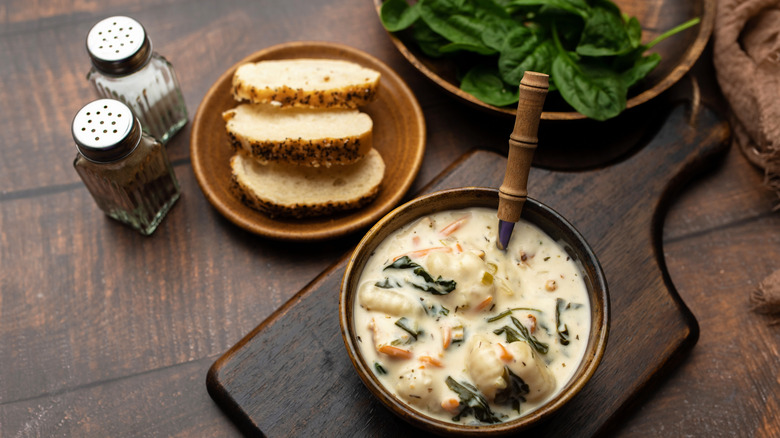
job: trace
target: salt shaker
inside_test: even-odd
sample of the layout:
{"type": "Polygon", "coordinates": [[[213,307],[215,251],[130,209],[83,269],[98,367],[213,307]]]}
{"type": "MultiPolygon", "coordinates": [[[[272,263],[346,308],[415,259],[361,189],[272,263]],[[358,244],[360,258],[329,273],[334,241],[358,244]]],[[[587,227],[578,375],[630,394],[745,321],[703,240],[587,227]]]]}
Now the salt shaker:
{"type": "Polygon", "coordinates": [[[164,144],[186,124],[188,116],[182,93],[173,67],[165,58],[153,51],[152,44],[143,26],[136,20],[123,16],[113,16],[105,19],[94,25],[88,34],[86,44],[92,67],[87,76],[100,97],[117,99],[128,105],[139,120],[145,132],[154,137],[164,144]]]}
{"type": "Polygon", "coordinates": [[[165,147],[156,139],[143,133],[140,121],[133,114],[128,106],[114,99],[100,99],[87,104],[75,116],[72,123],[72,133],[78,152],[73,165],[97,204],[107,215],[134,228],[145,235],[151,235],[180,196],[180,187],[169,161],[165,147]]]}

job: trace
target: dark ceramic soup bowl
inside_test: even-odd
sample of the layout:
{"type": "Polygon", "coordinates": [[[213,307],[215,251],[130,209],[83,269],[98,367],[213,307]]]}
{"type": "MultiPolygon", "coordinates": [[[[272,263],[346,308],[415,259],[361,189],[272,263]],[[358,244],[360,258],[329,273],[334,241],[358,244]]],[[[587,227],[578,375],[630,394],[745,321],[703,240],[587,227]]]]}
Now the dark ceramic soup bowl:
{"type": "Polygon", "coordinates": [[[450,423],[429,416],[416,410],[397,397],[379,381],[371,370],[371,365],[362,357],[356,337],[353,310],[360,277],[366,262],[380,243],[395,230],[421,217],[438,211],[477,207],[498,208],[498,190],[482,188],[461,188],[438,192],[417,198],[393,210],[373,226],[359,243],[351,257],[341,284],[339,310],[342,336],[351,360],[360,377],[369,390],[392,412],[415,427],[440,435],[475,436],[496,436],[514,433],[532,426],[549,418],[583,388],[595,372],[605,351],[609,327],[609,300],[606,280],[597,258],[585,240],[575,228],[555,211],[535,200],[529,198],[523,208],[522,218],[540,228],[562,246],[571,258],[580,265],[590,301],[591,315],[591,325],[588,342],[582,361],[570,381],[553,397],[537,409],[516,419],[501,423],[475,426],[450,423]]]}

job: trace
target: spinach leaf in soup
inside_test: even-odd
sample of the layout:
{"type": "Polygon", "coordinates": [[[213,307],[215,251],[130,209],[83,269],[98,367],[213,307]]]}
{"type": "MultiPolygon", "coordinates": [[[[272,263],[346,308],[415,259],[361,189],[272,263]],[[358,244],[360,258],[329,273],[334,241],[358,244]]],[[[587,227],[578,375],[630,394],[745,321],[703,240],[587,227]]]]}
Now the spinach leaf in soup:
{"type": "Polygon", "coordinates": [[[445,295],[454,290],[457,284],[455,280],[446,280],[439,276],[435,279],[421,266],[413,261],[407,256],[402,256],[383,268],[383,271],[391,269],[401,270],[410,269],[417,278],[411,280],[407,280],[407,283],[416,288],[436,295],[445,295]]]}
{"type": "Polygon", "coordinates": [[[564,311],[571,309],[577,309],[582,307],[582,304],[576,303],[568,303],[564,300],[557,297],[556,302],[555,321],[556,327],[556,331],[561,345],[566,346],[570,344],[570,336],[567,325],[562,322],[562,315],[564,311]]]}
{"type": "Polygon", "coordinates": [[[504,326],[499,329],[494,330],[493,333],[497,335],[505,334],[506,338],[506,342],[511,343],[521,341],[521,335],[514,329],[508,326],[504,326]]]}
{"type": "Polygon", "coordinates": [[[412,322],[406,317],[402,317],[395,322],[395,325],[402,329],[412,337],[415,341],[419,338],[417,337],[422,333],[419,329],[416,323],[412,322]]]}
{"type": "Polygon", "coordinates": [[[448,376],[446,380],[447,386],[459,396],[461,410],[452,420],[458,422],[461,417],[472,415],[481,422],[486,423],[498,423],[502,421],[492,412],[487,401],[477,388],[466,382],[458,382],[453,378],[448,376]]]}
{"type": "Polygon", "coordinates": [[[520,341],[524,341],[536,352],[543,355],[547,354],[549,350],[549,344],[539,341],[518,319],[511,315],[511,311],[505,311],[498,315],[489,319],[488,322],[494,322],[508,315],[514,327],[506,325],[494,330],[493,333],[497,335],[505,335],[507,344],[520,341]]]}
{"type": "Polygon", "coordinates": [[[510,318],[515,326],[519,330],[522,340],[526,341],[532,348],[535,352],[542,354],[547,354],[549,350],[548,344],[539,341],[534,335],[530,333],[528,329],[514,317],[510,315],[510,318]]]}
{"type": "Polygon", "coordinates": [[[376,287],[384,289],[388,289],[397,288],[402,286],[400,282],[396,279],[392,279],[388,277],[385,277],[384,280],[375,283],[376,287]]]}
{"type": "Polygon", "coordinates": [[[513,409],[518,412],[520,412],[520,404],[526,401],[525,397],[530,391],[528,384],[526,384],[524,380],[511,371],[509,367],[505,365],[503,375],[502,377],[507,384],[507,386],[496,393],[495,398],[495,402],[499,404],[511,404],[513,409]]]}

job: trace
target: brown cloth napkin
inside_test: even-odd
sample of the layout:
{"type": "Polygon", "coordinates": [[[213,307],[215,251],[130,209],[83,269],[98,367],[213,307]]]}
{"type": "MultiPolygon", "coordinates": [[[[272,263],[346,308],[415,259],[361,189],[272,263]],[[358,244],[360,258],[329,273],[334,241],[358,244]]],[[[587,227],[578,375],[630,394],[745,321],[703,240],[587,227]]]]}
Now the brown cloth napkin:
{"type": "MultiPolygon", "coordinates": [[[[730,118],[733,134],[733,140],[748,159],[765,172],[764,184],[780,197],[780,0],[718,0],[713,39],[713,58],[717,79],[724,95],[730,106],[730,118]]],[[[756,312],[780,315],[780,269],[766,278],[751,295],[751,301],[756,312]]],[[[779,318],[772,323],[780,323],[779,318]]],[[[779,203],[774,210],[780,209],[779,203]]]]}
{"type": "Polygon", "coordinates": [[[731,108],[730,118],[735,141],[747,158],[765,171],[765,184],[780,196],[780,0],[718,0],[713,38],[714,42],[713,58],[718,82],[731,108]]]}
{"type": "MultiPolygon", "coordinates": [[[[780,311],[780,270],[777,270],[763,281],[756,290],[754,290],[751,296],[751,301],[753,304],[753,310],[758,313],[772,314],[777,315],[780,311]]],[[[777,318],[769,324],[780,324],[780,318],[777,318]]]]}

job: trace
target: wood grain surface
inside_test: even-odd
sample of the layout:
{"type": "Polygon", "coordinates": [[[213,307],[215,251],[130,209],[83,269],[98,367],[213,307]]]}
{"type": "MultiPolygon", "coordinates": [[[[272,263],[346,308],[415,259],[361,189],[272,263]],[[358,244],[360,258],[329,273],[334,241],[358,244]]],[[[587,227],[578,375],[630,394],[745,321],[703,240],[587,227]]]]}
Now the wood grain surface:
{"type": "MultiPolygon", "coordinates": [[[[466,152],[475,147],[505,153],[511,123],[463,106],[433,86],[399,54],[378,22],[371,0],[313,1],[106,0],[102,2],[6,0],[0,3],[0,320],[0,436],[237,436],[241,433],[206,393],[205,377],[212,363],[348,251],[357,242],[358,234],[320,244],[283,244],[244,232],[218,214],[200,192],[189,161],[189,124],[167,146],[184,194],[153,236],[146,238],[102,215],[72,168],[75,146],[70,135],[70,123],[77,110],[95,97],[85,78],[89,65],[84,45],[87,32],[97,20],[122,13],[142,21],[158,51],[174,63],[191,117],[212,83],[231,65],[257,50],[283,42],[303,40],[333,41],[361,49],[388,64],[407,82],[422,106],[427,125],[427,144],[423,167],[409,193],[415,193],[466,152]]],[[[723,163],[685,187],[663,222],[663,253],[670,280],[698,320],[701,329],[698,344],[669,377],[655,381],[617,420],[615,436],[779,436],[779,331],[766,317],[750,313],[747,296],[762,278],[780,266],[780,217],[771,211],[777,197],[761,187],[762,174],[733,149],[723,163]]],[[[632,112],[607,125],[574,124],[564,129],[540,126],[540,137],[556,138],[555,147],[536,151],[538,175],[575,175],[583,168],[596,173],[635,155],[659,125],[632,112]],[[604,142],[591,133],[612,129],[620,141],[604,142]],[[576,137],[567,144],[557,140],[566,131],[576,137]]],[[[707,51],[693,72],[705,100],[722,108],[707,51]]],[[[669,102],[659,101],[653,111],[668,112],[669,102]]],[[[594,220],[605,216],[593,209],[594,220]]],[[[594,194],[608,200],[609,192],[594,194]]]]}
{"type": "MultiPolygon", "coordinates": [[[[649,386],[671,371],[698,340],[698,325],[686,307],[679,301],[672,285],[668,284],[660,254],[659,220],[675,193],[697,173],[716,162],[728,148],[728,124],[706,107],[692,120],[681,103],[663,117],[662,129],[633,157],[603,170],[565,174],[533,170],[529,177],[530,194],[567,218],[591,245],[601,263],[609,285],[611,310],[610,337],[601,365],[587,386],[547,422],[533,429],[533,433],[548,436],[591,436],[611,430],[618,416],[649,386]]],[[[415,430],[383,408],[357,377],[338,340],[338,288],[347,263],[344,258],[334,268],[326,272],[218,360],[210,371],[207,382],[210,394],[245,431],[274,437],[290,431],[297,436],[309,436],[321,432],[328,436],[380,436],[415,435],[415,430]]],[[[424,192],[465,186],[498,187],[508,160],[491,152],[477,151],[461,159],[424,192]]]]}

